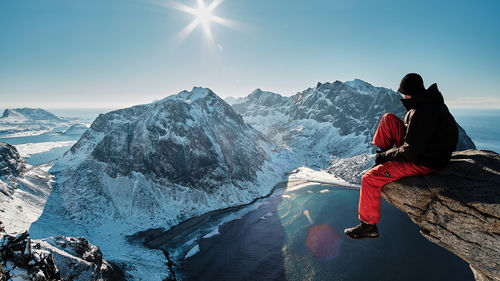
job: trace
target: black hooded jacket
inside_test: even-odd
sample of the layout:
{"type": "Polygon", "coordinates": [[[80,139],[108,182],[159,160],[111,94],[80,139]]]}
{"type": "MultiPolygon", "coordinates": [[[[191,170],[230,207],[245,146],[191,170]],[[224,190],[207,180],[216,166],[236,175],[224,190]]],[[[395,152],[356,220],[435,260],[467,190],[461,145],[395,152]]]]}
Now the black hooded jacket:
{"type": "Polygon", "coordinates": [[[443,96],[438,89],[436,84],[432,84],[424,93],[408,99],[401,100],[407,111],[404,120],[406,131],[403,145],[397,148],[393,148],[383,153],[383,158],[388,161],[413,162],[434,169],[440,169],[447,165],[450,159],[451,153],[455,151],[458,139],[458,129],[455,121],[444,102],[443,96]]]}

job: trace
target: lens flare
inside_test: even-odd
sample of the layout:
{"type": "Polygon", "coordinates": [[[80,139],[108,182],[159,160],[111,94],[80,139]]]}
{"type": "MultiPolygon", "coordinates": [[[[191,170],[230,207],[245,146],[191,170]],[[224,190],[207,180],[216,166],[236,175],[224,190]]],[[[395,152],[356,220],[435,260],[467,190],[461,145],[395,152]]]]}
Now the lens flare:
{"type": "Polygon", "coordinates": [[[311,225],[313,224],[313,222],[310,216],[310,211],[308,210],[304,210],[303,214],[305,215],[311,225]]]}
{"type": "Polygon", "coordinates": [[[339,255],[340,244],[340,240],[339,236],[331,226],[327,224],[322,224],[318,225],[315,225],[310,228],[306,240],[306,245],[315,257],[321,261],[331,260],[339,255]]]}

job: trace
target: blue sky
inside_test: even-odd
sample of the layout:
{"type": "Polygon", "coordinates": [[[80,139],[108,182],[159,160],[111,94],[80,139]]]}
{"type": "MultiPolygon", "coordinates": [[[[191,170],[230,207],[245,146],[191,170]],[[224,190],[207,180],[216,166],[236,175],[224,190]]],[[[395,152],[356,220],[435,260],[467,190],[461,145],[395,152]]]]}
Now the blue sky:
{"type": "MultiPolygon", "coordinates": [[[[400,79],[408,72],[421,72],[427,87],[436,81],[450,107],[500,107],[500,1],[389,1],[369,0],[361,1],[225,0],[212,11],[214,15],[239,22],[236,27],[230,28],[214,22],[209,23],[215,43],[207,41],[203,28],[198,27],[181,42],[174,40],[175,36],[194,19],[194,15],[171,8],[171,1],[147,0],[87,0],[83,1],[51,0],[0,0],[0,107],[30,106],[47,108],[104,107],[115,108],[150,102],[195,86],[209,87],[221,97],[247,95],[256,88],[291,95],[322,82],[344,81],[359,78],[375,85],[397,89],[400,79]]],[[[197,0],[183,1],[176,1],[196,9],[197,0]]],[[[207,6],[213,0],[204,0],[207,6]]]]}

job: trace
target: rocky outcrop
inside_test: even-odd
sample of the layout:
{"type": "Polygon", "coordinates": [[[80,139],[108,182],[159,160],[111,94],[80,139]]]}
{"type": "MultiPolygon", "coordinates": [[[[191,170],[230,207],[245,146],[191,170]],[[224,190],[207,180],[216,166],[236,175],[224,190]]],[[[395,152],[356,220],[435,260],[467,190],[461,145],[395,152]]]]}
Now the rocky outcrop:
{"type": "Polygon", "coordinates": [[[0,177],[12,177],[10,176],[16,177],[20,176],[26,169],[26,163],[21,157],[19,153],[15,147],[9,144],[0,141],[0,177]]]}
{"type": "Polygon", "coordinates": [[[73,237],[57,236],[38,240],[34,240],[37,245],[40,245],[40,248],[52,253],[54,261],[58,266],[61,273],[61,277],[65,280],[113,280],[115,275],[115,270],[113,266],[104,259],[100,250],[97,246],[93,245],[84,237],[73,237]]]}
{"type": "Polygon", "coordinates": [[[98,247],[91,244],[83,237],[76,238],[59,236],[45,239],[31,239],[27,231],[16,235],[11,235],[4,233],[0,233],[0,280],[35,280],[39,281],[48,280],[111,280],[116,276],[113,268],[107,261],[103,259],[102,254],[98,247]]]}
{"type": "Polygon", "coordinates": [[[494,152],[489,151],[468,150],[453,153],[450,164],[439,172],[425,176],[405,178],[383,186],[382,197],[387,201],[408,214],[412,221],[420,226],[422,235],[430,241],[449,250],[470,264],[475,276],[476,280],[500,280],[500,155],[494,152]]]}
{"type": "Polygon", "coordinates": [[[29,236],[28,231],[17,235],[0,234],[0,255],[3,267],[6,280],[62,280],[60,272],[54,261],[52,254],[40,248],[39,243],[33,243],[29,236]]]}

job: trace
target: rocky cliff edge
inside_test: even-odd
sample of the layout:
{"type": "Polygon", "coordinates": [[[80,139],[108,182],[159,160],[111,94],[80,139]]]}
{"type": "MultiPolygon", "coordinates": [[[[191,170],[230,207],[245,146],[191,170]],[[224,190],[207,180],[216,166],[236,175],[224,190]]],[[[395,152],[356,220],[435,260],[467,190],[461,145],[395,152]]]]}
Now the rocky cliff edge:
{"type": "Polygon", "coordinates": [[[388,184],[383,187],[382,195],[384,199],[409,215],[412,221],[420,226],[422,235],[427,239],[452,252],[470,264],[476,280],[500,280],[500,155],[494,152],[477,150],[468,150],[453,153],[450,164],[439,172],[425,176],[405,178],[388,184]]]}

